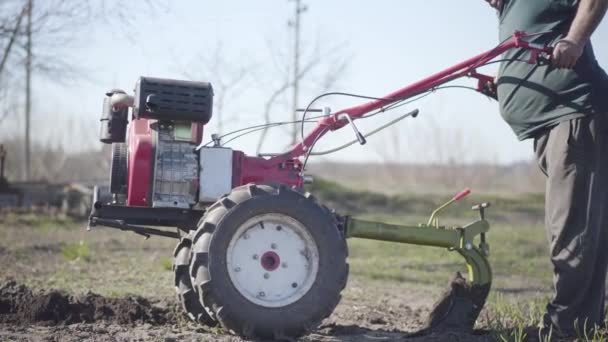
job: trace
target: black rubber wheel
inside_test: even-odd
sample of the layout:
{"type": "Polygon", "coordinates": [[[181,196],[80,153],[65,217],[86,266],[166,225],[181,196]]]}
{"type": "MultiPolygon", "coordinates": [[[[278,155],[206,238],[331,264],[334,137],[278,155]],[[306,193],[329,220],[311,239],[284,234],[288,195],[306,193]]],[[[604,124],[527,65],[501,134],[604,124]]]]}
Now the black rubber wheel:
{"type": "Polygon", "coordinates": [[[348,277],[347,250],[346,241],[334,214],[316,202],[312,196],[284,186],[250,184],[235,189],[210,207],[200,223],[194,237],[190,273],[194,287],[203,305],[214,311],[215,317],[226,330],[246,338],[279,339],[291,339],[306,334],[319,325],[322,320],[331,314],[339,302],[348,277]],[[291,279],[304,279],[299,284],[291,279]],[[299,242],[303,248],[294,248],[299,242]],[[270,288],[267,292],[257,290],[270,288]]]}
{"type": "Polygon", "coordinates": [[[113,143],[112,146],[111,165],[110,182],[110,192],[113,194],[127,194],[127,160],[128,148],[125,143],[113,143]]]}
{"type": "Polygon", "coordinates": [[[174,277],[174,283],[178,300],[186,314],[193,321],[209,326],[214,326],[218,324],[205,310],[199,301],[198,295],[193,288],[189,274],[189,269],[191,258],[192,234],[187,234],[181,238],[174,251],[173,265],[174,277]]]}

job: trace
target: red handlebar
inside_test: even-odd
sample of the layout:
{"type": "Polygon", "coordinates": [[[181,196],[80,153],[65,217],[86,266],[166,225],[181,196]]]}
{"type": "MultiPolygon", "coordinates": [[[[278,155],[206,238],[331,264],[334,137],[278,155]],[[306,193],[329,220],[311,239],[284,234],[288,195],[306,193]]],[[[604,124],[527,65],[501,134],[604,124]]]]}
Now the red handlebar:
{"type": "Polygon", "coordinates": [[[287,160],[297,158],[307,153],[310,146],[329,131],[338,129],[348,124],[347,120],[340,119],[341,115],[348,114],[352,120],[360,118],[366,114],[384,107],[388,105],[422,93],[448,82],[465,76],[477,79],[479,83],[477,91],[481,91],[487,88],[488,82],[493,82],[493,77],[477,73],[476,68],[480,67],[512,48],[523,48],[531,51],[529,63],[536,63],[539,57],[544,54],[550,54],[553,48],[530,43],[524,39],[538,34],[529,35],[519,31],[514,33],[512,38],[490,50],[467,60],[447,69],[387,95],[380,100],[376,100],[339,111],[319,120],[317,126],[299,143],[294,146],[287,152],[266,161],[273,165],[279,164],[287,160]]]}
{"type": "Polygon", "coordinates": [[[465,189],[453,197],[454,202],[455,201],[458,201],[465,197],[471,193],[471,190],[468,188],[465,189]]]}

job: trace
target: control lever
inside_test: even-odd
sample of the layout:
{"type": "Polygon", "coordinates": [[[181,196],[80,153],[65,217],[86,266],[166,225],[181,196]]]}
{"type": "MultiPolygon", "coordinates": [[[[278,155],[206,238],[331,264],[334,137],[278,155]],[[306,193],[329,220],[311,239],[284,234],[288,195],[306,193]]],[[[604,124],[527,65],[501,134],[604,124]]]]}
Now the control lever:
{"type": "Polygon", "coordinates": [[[345,113],[340,115],[339,114],[339,119],[345,118],[349,123],[353,129],[359,143],[362,145],[366,144],[366,139],[363,135],[357,128],[349,114],[345,113]]]}

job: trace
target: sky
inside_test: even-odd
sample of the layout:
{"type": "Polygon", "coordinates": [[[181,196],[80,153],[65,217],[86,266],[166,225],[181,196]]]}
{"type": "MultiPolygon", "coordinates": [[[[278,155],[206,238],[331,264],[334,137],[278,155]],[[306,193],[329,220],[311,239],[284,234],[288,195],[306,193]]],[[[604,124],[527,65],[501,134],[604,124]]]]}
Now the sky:
{"type": "MultiPolygon", "coordinates": [[[[154,14],[136,16],[131,26],[123,29],[119,23],[93,25],[79,28],[72,45],[56,48],[87,73],[85,77],[76,78],[62,84],[43,78],[34,78],[33,128],[35,137],[42,142],[56,140],[74,151],[102,146],[97,140],[98,120],[105,91],[112,88],[121,88],[130,91],[140,75],[214,82],[210,64],[216,51],[221,51],[222,65],[214,71],[229,76],[240,70],[248,70],[248,77],[225,96],[223,132],[263,123],[263,107],[272,90],[285,76],[279,67],[290,60],[293,30],[286,24],[293,14],[294,2],[287,0],[236,1],[176,0],[158,8],[154,14]],[[70,127],[71,134],[62,134],[62,127],[70,127]]],[[[321,91],[324,70],[341,60],[348,60],[347,66],[330,90],[374,96],[382,96],[493,47],[497,42],[497,14],[482,0],[427,0],[423,1],[397,0],[364,1],[360,0],[302,0],[308,9],[302,16],[302,42],[305,62],[318,52],[322,56],[318,71],[303,81],[300,103],[302,108],[321,91]]],[[[468,162],[476,161],[506,163],[528,160],[532,157],[531,143],[518,141],[499,115],[497,103],[468,90],[452,89],[437,92],[399,111],[356,122],[364,133],[413,108],[421,109],[417,119],[405,119],[387,132],[369,138],[366,146],[355,145],[338,153],[316,159],[360,162],[379,161],[412,162],[433,162],[451,159],[468,162]]],[[[598,28],[593,38],[597,58],[604,69],[608,67],[608,20],[598,28]]],[[[280,152],[290,142],[285,129],[278,128],[272,133],[264,147],[264,152],[280,152]]],[[[354,138],[351,128],[345,128],[322,140],[317,148],[324,149],[339,145],[354,138]]],[[[318,107],[329,106],[333,111],[362,102],[359,100],[331,97],[319,102],[318,107]]],[[[258,135],[250,135],[229,145],[253,155],[258,135]]],[[[285,120],[290,118],[288,96],[273,109],[273,120],[285,120]]],[[[205,130],[205,140],[218,128],[213,118],[205,130]]],[[[457,84],[474,85],[472,80],[463,79],[457,84]]],[[[489,74],[496,69],[486,68],[489,74]]]]}

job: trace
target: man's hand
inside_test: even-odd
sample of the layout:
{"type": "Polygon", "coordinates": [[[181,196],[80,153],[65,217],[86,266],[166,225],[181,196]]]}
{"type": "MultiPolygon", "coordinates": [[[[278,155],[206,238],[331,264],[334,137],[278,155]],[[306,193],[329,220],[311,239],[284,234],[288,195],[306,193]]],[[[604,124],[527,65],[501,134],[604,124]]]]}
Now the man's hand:
{"type": "Polygon", "coordinates": [[[489,5],[499,10],[500,10],[503,4],[503,0],[485,0],[489,5]]]}
{"type": "Polygon", "coordinates": [[[552,59],[552,65],[557,68],[562,68],[573,69],[576,63],[583,53],[584,48],[584,44],[575,41],[567,38],[565,38],[558,41],[555,45],[553,50],[552,59]]]}
{"type": "Polygon", "coordinates": [[[583,52],[585,46],[589,40],[592,34],[601,21],[608,9],[608,0],[580,0],[578,6],[576,14],[566,37],[555,44],[552,59],[552,65],[558,68],[573,68],[583,52]]]}

